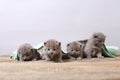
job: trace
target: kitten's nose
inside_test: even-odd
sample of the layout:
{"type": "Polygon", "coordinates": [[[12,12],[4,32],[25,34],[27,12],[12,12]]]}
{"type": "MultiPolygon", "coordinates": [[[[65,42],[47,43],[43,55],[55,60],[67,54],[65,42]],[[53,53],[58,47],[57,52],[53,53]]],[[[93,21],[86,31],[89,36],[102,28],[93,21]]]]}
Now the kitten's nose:
{"type": "Polygon", "coordinates": [[[53,54],[53,52],[50,53],[53,54]]]}
{"type": "Polygon", "coordinates": [[[78,55],[78,53],[75,54],[78,55]]]}

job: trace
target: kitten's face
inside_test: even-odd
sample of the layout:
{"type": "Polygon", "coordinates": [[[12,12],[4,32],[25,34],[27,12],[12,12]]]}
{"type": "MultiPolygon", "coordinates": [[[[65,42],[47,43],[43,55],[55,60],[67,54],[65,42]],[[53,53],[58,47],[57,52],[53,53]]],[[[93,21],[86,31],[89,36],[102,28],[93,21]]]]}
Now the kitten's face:
{"type": "Polygon", "coordinates": [[[101,47],[104,43],[105,41],[106,36],[102,33],[98,32],[100,33],[95,33],[91,36],[93,37],[95,46],[101,47]]]}
{"type": "Polygon", "coordinates": [[[37,54],[39,54],[36,49],[30,49],[30,51],[23,54],[22,53],[22,58],[24,61],[28,61],[32,60],[33,57],[37,54]]]}
{"type": "Polygon", "coordinates": [[[81,55],[81,49],[82,45],[80,43],[76,42],[72,42],[72,43],[67,44],[67,53],[71,56],[75,58],[82,56],[81,55]]]}
{"type": "Polygon", "coordinates": [[[44,43],[45,49],[46,54],[52,59],[53,59],[59,55],[61,51],[61,43],[57,41],[53,40],[49,40],[44,43]]]}

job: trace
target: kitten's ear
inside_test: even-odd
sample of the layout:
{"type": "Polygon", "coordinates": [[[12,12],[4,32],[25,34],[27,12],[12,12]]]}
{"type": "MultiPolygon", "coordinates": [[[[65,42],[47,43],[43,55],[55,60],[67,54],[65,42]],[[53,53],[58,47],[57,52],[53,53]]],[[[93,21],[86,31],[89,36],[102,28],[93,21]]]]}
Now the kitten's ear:
{"type": "Polygon", "coordinates": [[[69,42],[67,45],[67,48],[70,44],[69,42]]]}

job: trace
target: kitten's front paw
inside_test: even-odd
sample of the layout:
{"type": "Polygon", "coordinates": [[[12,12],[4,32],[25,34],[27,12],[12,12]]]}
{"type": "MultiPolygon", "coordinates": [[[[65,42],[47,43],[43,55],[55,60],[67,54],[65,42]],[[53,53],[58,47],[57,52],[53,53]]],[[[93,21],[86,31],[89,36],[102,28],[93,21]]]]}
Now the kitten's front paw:
{"type": "Polygon", "coordinates": [[[57,61],[61,63],[64,61],[62,60],[57,61]]]}
{"type": "Polygon", "coordinates": [[[35,58],[31,61],[37,61],[37,59],[35,58]]]}
{"type": "Polygon", "coordinates": [[[91,59],[92,57],[91,56],[87,56],[87,59],[91,59]]]}
{"type": "Polygon", "coordinates": [[[101,55],[103,54],[100,53],[96,55],[98,56],[97,57],[100,59],[103,59],[105,57],[101,55]]]}
{"type": "Polygon", "coordinates": [[[48,58],[46,58],[45,61],[50,61],[50,59],[48,58]]]}
{"type": "Polygon", "coordinates": [[[104,59],[104,56],[98,56],[99,59],[104,59]]]}
{"type": "Polygon", "coordinates": [[[71,61],[76,60],[76,59],[71,57],[70,60],[71,61]]]}
{"type": "Polygon", "coordinates": [[[79,61],[83,58],[80,57],[78,57],[77,60],[79,61]]]}

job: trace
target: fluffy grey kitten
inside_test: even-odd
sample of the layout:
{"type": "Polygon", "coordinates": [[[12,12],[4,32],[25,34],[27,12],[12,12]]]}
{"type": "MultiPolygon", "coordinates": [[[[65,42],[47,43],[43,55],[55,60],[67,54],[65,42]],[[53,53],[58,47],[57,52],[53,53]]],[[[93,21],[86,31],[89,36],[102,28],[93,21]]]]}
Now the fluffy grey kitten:
{"type": "Polygon", "coordinates": [[[17,60],[22,61],[26,61],[39,60],[41,58],[39,52],[38,54],[37,50],[33,48],[30,44],[26,43],[24,44],[22,44],[18,49],[18,57],[19,59],[17,60]]]}
{"type": "Polygon", "coordinates": [[[83,47],[81,43],[77,41],[72,42],[67,44],[67,53],[71,60],[81,60],[83,56],[81,55],[83,54],[82,51],[83,53],[82,48],[83,47]]]}
{"type": "Polygon", "coordinates": [[[102,56],[102,47],[105,41],[106,36],[102,33],[100,32],[96,32],[92,34],[92,35],[88,40],[84,48],[84,54],[88,57],[86,58],[96,57],[100,58],[104,58],[104,56],[102,56]]]}
{"type": "Polygon", "coordinates": [[[50,39],[46,41],[45,40],[43,48],[39,50],[38,50],[40,54],[41,55],[43,60],[49,61],[62,62],[62,54],[61,47],[61,43],[54,39],[50,39]]]}

